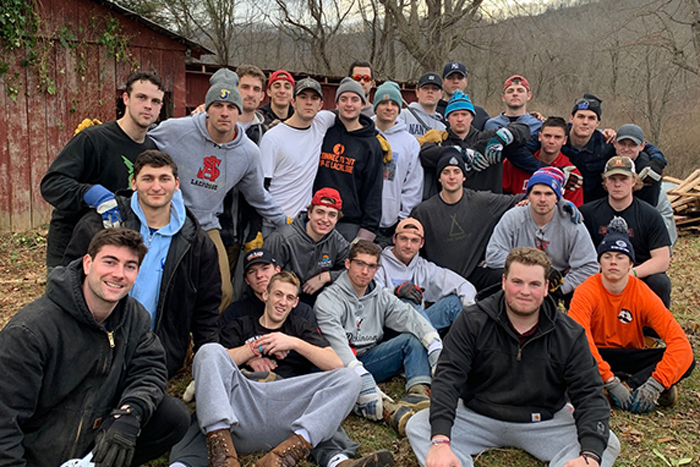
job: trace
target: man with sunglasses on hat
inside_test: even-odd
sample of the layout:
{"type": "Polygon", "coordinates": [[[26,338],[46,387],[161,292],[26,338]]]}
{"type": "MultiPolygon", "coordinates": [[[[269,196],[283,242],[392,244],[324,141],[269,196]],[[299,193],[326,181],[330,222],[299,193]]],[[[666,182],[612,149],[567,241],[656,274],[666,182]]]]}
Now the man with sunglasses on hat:
{"type": "Polygon", "coordinates": [[[356,60],[351,64],[348,76],[360,83],[364,91],[366,104],[362,109],[361,113],[369,117],[375,116],[374,107],[370,98],[371,90],[376,86],[376,82],[374,78],[373,69],[369,61],[356,60]]]}

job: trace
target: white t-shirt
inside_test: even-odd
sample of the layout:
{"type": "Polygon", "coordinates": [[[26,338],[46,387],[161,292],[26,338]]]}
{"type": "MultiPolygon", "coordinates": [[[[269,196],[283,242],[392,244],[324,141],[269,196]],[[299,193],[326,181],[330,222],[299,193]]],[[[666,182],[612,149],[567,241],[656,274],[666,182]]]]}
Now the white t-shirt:
{"type": "Polygon", "coordinates": [[[272,196],[282,208],[286,216],[293,218],[310,204],[313,194],[313,185],[319,165],[321,147],[326,131],[335,123],[336,115],[328,111],[321,111],[316,116],[311,126],[306,129],[295,129],[284,123],[279,124],[264,134],[260,144],[261,159],[264,177],[271,179],[269,190],[272,196]]]}

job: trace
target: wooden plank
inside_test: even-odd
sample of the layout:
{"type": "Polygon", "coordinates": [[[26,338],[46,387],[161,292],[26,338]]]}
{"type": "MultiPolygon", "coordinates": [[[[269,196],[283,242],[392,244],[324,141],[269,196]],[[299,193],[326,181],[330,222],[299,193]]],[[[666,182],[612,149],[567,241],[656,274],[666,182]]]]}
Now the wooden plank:
{"type": "MultiPolygon", "coordinates": [[[[663,176],[663,179],[661,180],[668,182],[675,183],[679,185],[685,180],[669,176],[663,176]]],[[[675,187],[672,188],[668,190],[671,190],[675,188],[675,187]]]]}
{"type": "MultiPolygon", "coordinates": [[[[696,170],[688,177],[677,187],[674,190],[674,197],[687,192],[691,190],[700,183],[700,178],[697,176],[700,175],[700,169],[696,170]]],[[[671,200],[672,202],[675,200],[671,200]]]]}

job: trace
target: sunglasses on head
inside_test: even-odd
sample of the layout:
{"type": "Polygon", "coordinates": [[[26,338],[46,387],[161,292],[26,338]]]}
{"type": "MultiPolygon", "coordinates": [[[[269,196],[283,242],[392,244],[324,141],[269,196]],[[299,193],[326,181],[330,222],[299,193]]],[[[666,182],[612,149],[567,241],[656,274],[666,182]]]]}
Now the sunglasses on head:
{"type": "Polygon", "coordinates": [[[363,82],[368,82],[372,81],[372,77],[369,75],[364,75],[356,74],[352,76],[353,81],[354,80],[360,82],[365,81],[363,82]]]}

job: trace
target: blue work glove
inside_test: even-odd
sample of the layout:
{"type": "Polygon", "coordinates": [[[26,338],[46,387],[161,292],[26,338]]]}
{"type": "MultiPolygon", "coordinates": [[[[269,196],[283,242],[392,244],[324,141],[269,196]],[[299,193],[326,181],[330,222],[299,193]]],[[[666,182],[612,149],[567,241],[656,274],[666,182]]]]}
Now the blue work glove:
{"type": "Polygon", "coordinates": [[[103,427],[97,435],[96,442],[93,452],[93,461],[96,467],[130,467],[135,451],[136,441],[140,431],[140,422],[139,418],[133,410],[126,405],[121,408],[112,412],[111,417],[104,422],[103,427]]]}
{"type": "Polygon", "coordinates": [[[568,214],[571,221],[575,224],[581,224],[583,220],[582,215],[576,206],[570,201],[566,200],[562,198],[560,204],[560,208],[564,214],[568,214]]]}
{"type": "Polygon", "coordinates": [[[486,147],[485,154],[490,166],[501,162],[503,148],[513,142],[513,135],[507,128],[501,128],[496,133],[489,141],[486,147]]]}
{"type": "Polygon", "coordinates": [[[360,393],[353,410],[356,415],[372,420],[382,420],[383,416],[383,408],[382,393],[377,386],[376,382],[371,374],[364,367],[361,362],[356,361],[348,365],[360,376],[362,385],[360,393]]]}
{"type": "Polygon", "coordinates": [[[665,389],[665,387],[653,377],[649,377],[647,381],[635,390],[632,396],[631,406],[630,411],[634,413],[647,413],[655,408],[659,397],[665,389]]]}
{"type": "Polygon", "coordinates": [[[434,375],[438,360],[441,353],[443,347],[441,339],[434,339],[427,347],[428,358],[432,374],[434,375]]]}
{"type": "Polygon", "coordinates": [[[102,216],[104,228],[121,227],[122,218],[114,194],[99,184],[91,187],[85,194],[83,198],[86,203],[91,207],[96,208],[96,211],[102,216]]]}
{"type": "Polygon", "coordinates": [[[616,406],[623,410],[630,410],[632,403],[632,396],[628,387],[620,381],[618,377],[614,377],[613,381],[604,384],[604,387],[607,391],[611,399],[616,406]]]}

